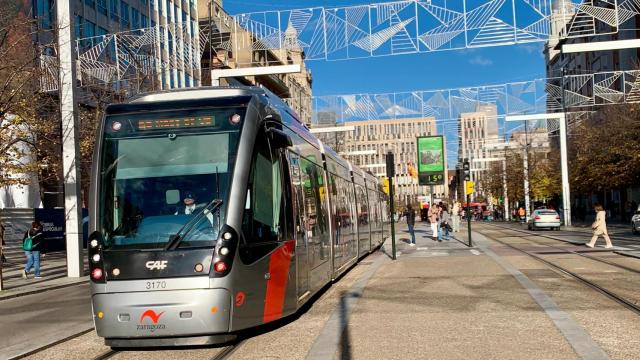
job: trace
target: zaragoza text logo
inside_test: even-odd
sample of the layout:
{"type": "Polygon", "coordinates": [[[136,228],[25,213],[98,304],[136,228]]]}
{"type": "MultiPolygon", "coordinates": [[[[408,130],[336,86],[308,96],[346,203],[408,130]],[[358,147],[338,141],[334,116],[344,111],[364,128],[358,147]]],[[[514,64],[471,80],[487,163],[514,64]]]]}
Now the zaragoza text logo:
{"type": "Polygon", "coordinates": [[[147,330],[153,333],[155,330],[164,329],[167,327],[163,324],[158,324],[159,319],[164,313],[164,311],[157,314],[154,310],[149,309],[142,314],[140,318],[140,324],[137,325],[137,330],[147,330]],[[144,324],[145,318],[149,318],[153,324],[144,324]]]}

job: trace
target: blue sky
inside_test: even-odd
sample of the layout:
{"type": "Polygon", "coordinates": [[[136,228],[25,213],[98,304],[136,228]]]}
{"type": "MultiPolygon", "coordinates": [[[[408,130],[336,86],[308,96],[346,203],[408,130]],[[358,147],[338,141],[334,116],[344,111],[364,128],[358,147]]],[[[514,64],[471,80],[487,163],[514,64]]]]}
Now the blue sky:
{"type": "MultiPolygon", "coordinates": [[[[375,93],[454,88],[470,86],[497,84],[534,79],[544,77],[545,70],[544,58],[542,54],[543,43],[532,43],[522,45],[456,50],[428,53],[336,61],[307,61],[307,65],[312,71],[314,80],[313,89],[314,95],[326,95],[360,93],[375,93]]],[[[322,1],[314,0],[271,0],[267,1],[253,0],[223,0],[224,7],[231,14],[323,6],[329,8],[383,1],[343,0],[322,1]]]]}

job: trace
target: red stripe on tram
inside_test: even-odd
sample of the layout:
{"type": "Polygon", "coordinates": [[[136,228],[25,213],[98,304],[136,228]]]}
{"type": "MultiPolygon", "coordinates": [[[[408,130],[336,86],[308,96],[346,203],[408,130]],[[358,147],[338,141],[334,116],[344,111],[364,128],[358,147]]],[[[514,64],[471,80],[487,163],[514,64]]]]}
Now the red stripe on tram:
{"type": "Polygon", "coordinates": [[[263,318],[263,322],[266,323],[281,318],[285,301],[285,297],[291,262],[293,256],[295,241],[291,240],[286,242],[272,253],[270,257],[269,270],[270,277],[267,283],[263,318]]]}

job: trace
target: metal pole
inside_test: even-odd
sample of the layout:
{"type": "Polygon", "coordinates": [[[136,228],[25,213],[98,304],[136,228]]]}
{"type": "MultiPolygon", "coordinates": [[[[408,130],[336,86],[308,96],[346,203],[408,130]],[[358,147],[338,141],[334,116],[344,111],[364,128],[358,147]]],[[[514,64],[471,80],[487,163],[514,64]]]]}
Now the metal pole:
{"type": "Polygon", "coordinates": [[[566,114],[562,114],[564,115],[559,119],[560,135],[561,159],[562,190],[564,219],[565,226],[571,226],[571,213],[570,190],[568,167],[567,142],[567,133],[566,114]]]}
{"type": "Polygon", "coordinates": [[[528,157],[528,124],[525,120],[525,148],[523,160],[524,174],[524,184],[525,206],[525,219],[528,223],[530,216],[530,207],[529,180],[528,157]]]}
{"type": "Polygon", "coordinates": [[[504,200],[503,207],[505,219],[510,222],[509,202],[508,197],[507,176],[506,162],[506,158],[504,159],[503,160],[503,182],[504,200]]]}
{"type": "Polygon", "coordinates": [[[391,225],[392,247],[392,259],[396,261],[396,248],[395,227],[395,222],[394,217],[395,213],[394,204],[394,196],[393,177],[389,177],[389,189],[390,201],[391,221],[391,225]]]}
{"type": "Polygon", "coordinates": [[[565,101],[565,76],[564,57],[564,53],[561,53],[561,60],[563,63],[562,70],[561,89],[561,93],[562,115],[559,120],[560,141],[561,163],[562,192],[563,202],[563,208],[564,222],[565,226],[571,226],[571,208],[570,189],[568,165],[567,142],[567,125],[565,101]]]}
{"type": "Polygon", "coordinates": [[[67,276],[72,277],[80,277],[84,275],[83,262],[81,249],[82,243],[82,216],[80,198],[80,173],[78,169],[78,163],[79,145],[77,141],[78,133],[78,123],[76,114],[74,94],[75,78],[75,68],[72,47],[74,35],[70,19],[70,1],[57,1],[56,6],[58,26],[59,82],[59,89],[60,109],[62,125],[62,148],[65,204],[65,221],[67,264],[67,276]]]}
{"type": "MultiPolygon", "coordinates": [[[[470,194],[466,194],[467,206],[467,212],[468,232],[468,239],[469,243],[468,246],[472,248],[472,244],[471,225],[471,211],[470,198],[470,194]]],[[[465,187],[465,192],[466,190],[466,185],[465,187]]]]}

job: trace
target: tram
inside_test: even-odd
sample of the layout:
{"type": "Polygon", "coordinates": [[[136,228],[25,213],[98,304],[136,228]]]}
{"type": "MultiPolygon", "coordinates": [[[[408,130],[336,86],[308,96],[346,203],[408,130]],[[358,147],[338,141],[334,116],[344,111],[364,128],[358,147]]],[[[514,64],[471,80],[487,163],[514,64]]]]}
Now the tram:
{"type": "Polygon", "coordinates": [[[111,347],[135,347],[215,344],[234,340],[238,331],[258,326],[293,314],[319,290],[346,271],[361,258],[381,245],[389,232],[389,220],[385,195],[375,177],[353,166],[316,138],[283,101],[266,90],[252,87],[230,87],[168,91],[142,95],[126,103],[110,105],[99,128],[93,160],[90,201],[91,232],[88,241],[93,314],[96,332],[111,347]]]}

